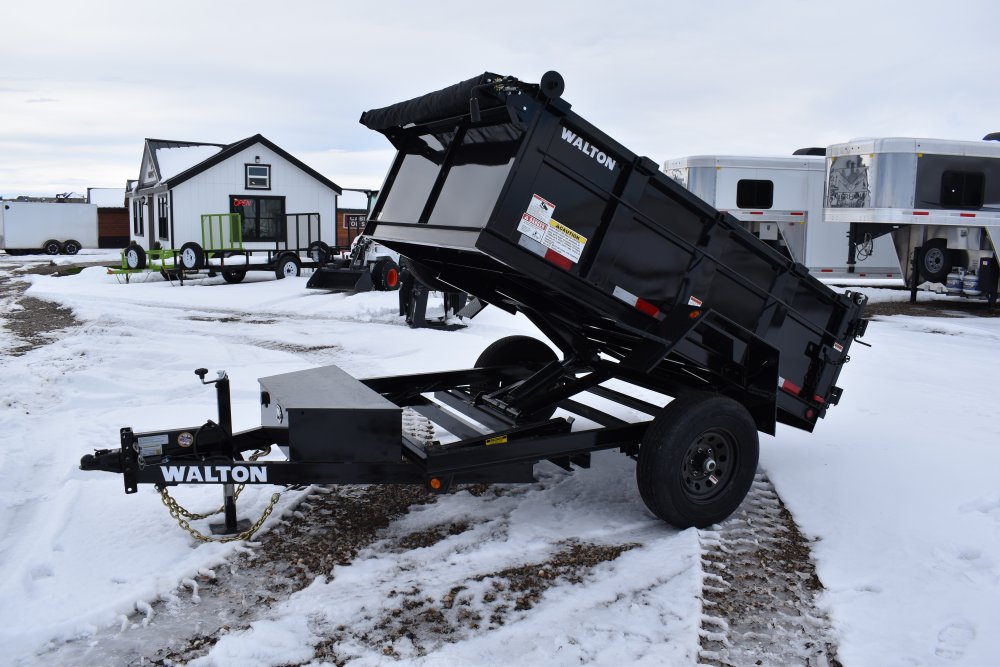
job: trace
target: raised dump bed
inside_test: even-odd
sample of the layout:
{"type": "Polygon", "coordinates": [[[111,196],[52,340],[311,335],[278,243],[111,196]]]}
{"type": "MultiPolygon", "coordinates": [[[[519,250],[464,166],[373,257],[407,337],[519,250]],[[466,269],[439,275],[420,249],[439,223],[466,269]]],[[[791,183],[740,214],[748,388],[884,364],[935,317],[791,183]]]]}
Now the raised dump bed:
{"type": "Polygon", "coordinates": [[[563,79],[552,72],[536,87],[488,73],[441,91],[363,114],[361,123],[386,135],[398,152],[365,232],[424,268],[420,275],[476,296],[485,303],[526,313],[566,355],[587,359],[599,353],[620,362],[623,370],[648,376],[650,383],[675,395],[687,388],[721,391],[747,405],[765,432],[773,432],[773,387],[780,385],[777,420],[811,431],[816,419],[841,394],[834,385],[851,339],[860,332],[862,298],[835,293],[797,265],[746,232],[734,218],[715,210],[658,170],[652,159],[638,156],[576,114],[561,97],[563,79]]]}
{"type": "MultiPolygon", "coordinates": [[[[735,511],[751,485],[758,460],[758,431],[774,434],[777,421],[810,431],[842,394],[836,382],[853,340],[864,333],[863,296],[837,293],[657,170],[655,161],[634,154],[573,112],[562,98],[563,81],[550,72],[536,85],[488,73],[426,96],[363,114],[362,123],[385,134],[399,150],[364,233],[404,256],[409,270],[428,288],[474,295],[464,316],[490,305],[527,315],[559,351],[536,339],[514,335],[489,345],[472,369],[358,380],[331,366],[260,379],[261,427],[232,434],[227,377],[217,380],[219,423],[140,434],[122,428],[119,448],[85,456],[81,467],[122,473],[127,493],[141,484],[216,483],[228,485],[227,508],[234,508],[231,483],[423,483],[431,491],[444,492],[455,482],[529,482],[535,465],[546,460],[568,469],[589,466],[591,452],[613,448],[636,458],[639,494],[653,513],[678,527],[712,525],[735,511]],[[288,460],[244,462],[245,452],[281,445],[288,460]]],[[[227,530],[236,531],[235,511],[227,512],[227,530]]]]}

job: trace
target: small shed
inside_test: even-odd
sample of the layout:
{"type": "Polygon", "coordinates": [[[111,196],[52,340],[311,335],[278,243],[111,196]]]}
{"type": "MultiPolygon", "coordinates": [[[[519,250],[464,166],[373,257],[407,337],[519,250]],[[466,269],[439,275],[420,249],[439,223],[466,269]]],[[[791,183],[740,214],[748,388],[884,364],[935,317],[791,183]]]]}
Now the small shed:
{"type": "Polygon", "coordinates": [[[248,249],[293,248],[318,239],[335,246],[337,198],[342,192],[337,185],[263,136],[258,134],[231,144],[226,144],[146,139],[138,178],[128,191],[129,240],[148,250],[155,247],[180,249],[185,242],[196,242],[207,247],[202,222],[203,214],[240,214],[243,245],[248,249]]]}
{"type": "Polygon", "coordinates": [[[128,244],[129,238],[129,221],[128,210],[126,206],[126,188],[87,188],[87,202],[97,206],[98,236],[98,248],[120,248],[128,244]]]}

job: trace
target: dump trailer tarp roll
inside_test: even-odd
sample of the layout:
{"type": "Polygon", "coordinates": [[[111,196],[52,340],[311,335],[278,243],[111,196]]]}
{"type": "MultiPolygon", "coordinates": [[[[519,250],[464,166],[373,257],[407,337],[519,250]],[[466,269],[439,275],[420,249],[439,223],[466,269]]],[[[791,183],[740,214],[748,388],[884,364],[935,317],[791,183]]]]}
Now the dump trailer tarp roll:
{"type": "Polygon", "coordinates": [[[380,131],[393,127],[422,123],[435,118],[443,118],[468,113],[470,108],[470,100],[477,99],[482,108],[501,105],[503,101],[490,94],[489,83],[503,79],[498,75],[487,72],[483,74],[442,89],[382,108],[370,110],[362,113],[360,122],[370,129],[380,131]]]}

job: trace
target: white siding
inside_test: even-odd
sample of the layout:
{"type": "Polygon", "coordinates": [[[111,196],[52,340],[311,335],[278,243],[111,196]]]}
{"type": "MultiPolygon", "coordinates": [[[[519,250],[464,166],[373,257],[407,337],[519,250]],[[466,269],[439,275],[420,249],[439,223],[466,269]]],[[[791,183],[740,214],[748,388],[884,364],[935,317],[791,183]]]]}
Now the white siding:
{"type": "MultiPolygon", "coordinates": [[[[262,144],[256,144],[173,188],[173,225],[176,238],[172,239],[172,246],[177,248],[189,241],[202,242],[200,215],[228,213],[230,195],[285,196],[285,213],[319,213],[321,217],[322,238],[331,244],[335,233],[336,193],[262,144]],[[260,157],[260,164],[271,164],[271,190],[245,189],[245,165],[254,163],[256,155],[260,157]]],[[[247,248],[274,248],[274,242],[245,243],[247,248]]]]}

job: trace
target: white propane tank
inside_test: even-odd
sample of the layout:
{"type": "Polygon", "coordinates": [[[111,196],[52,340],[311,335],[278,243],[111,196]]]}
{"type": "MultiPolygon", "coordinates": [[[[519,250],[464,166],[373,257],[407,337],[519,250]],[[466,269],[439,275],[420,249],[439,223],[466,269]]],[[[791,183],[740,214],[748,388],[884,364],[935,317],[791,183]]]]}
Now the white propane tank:
{"type": "Polygon", "coordinates": [[[976,297],[983,295],[979,285],[979,279],[976,273],[971,271],[963,277],[963,287],[962,291],[965,296],[976,297]]]}
{"type": "Polygon", "coordinates": [[[953,267],[951,271],[947,276],[946,281],[947,294],[960,295],[963,290],[964,271],[961,267],[953,267]]]}

